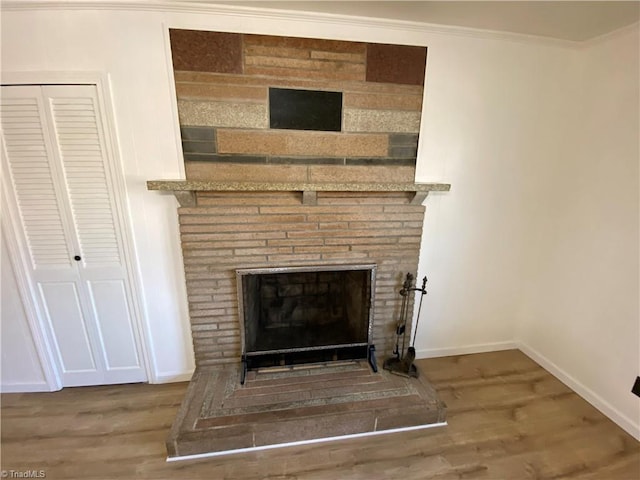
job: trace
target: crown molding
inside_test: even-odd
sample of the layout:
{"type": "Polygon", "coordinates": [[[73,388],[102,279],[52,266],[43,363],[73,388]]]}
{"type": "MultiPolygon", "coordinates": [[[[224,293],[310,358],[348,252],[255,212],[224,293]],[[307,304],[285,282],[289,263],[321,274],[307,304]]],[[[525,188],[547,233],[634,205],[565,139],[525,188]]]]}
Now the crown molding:
{"type": "Polygon", "coordinates": [[[585,49],[598,45],[625,35],[633,31],[640,29],[640,21],[638,21],[626,26],[617,29],[607,33],[592,38],[579,43],[579,47],[585,49]]]}
{"type": "Polygon", "coordinates": [[[0,0],[0,11],[37,11],[41,10],[84,11],[90,10],[107,11],[149,11],[153,12],[241,17],[286,21],[320,23],[350,27],[361,27],[440,35],[449,35],[525,43],[533,43],[571,49],[580,48],[584,42],[580,42],[533,35],[456,26],[358,16],[354,16],[302,11],[295,11],[233,5],[223,5],[201,2],[161,0],[109,0],[105,1],[93,0],[0,0]]]}

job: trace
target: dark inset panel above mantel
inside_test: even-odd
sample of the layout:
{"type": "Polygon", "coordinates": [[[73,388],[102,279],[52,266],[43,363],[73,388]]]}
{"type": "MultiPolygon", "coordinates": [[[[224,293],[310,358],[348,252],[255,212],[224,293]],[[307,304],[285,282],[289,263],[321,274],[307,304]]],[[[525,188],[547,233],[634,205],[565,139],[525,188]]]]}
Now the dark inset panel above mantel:
{"type": "Polygon", "coordinates": [[[270,129],[282,129],[328,131],[341,132],[342,124],[342,92],[321,91],[280,88],[269,88],[269,101],[270,129]]]}

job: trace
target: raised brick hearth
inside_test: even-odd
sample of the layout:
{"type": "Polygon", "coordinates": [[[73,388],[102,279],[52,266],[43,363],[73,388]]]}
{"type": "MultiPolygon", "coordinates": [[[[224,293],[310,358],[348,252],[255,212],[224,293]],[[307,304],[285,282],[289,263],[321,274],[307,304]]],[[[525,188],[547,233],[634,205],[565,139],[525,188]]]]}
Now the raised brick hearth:
{"type": "Polygon", "coordinates": [[[198,368],[190,384],[184,401],[166,442],[169,458],[216,455],[248,449],[259,449],[355,435],[370,435],[406,429],[421,429],[445,424],[446,407],[438,398],[432,386],[423,378],[407,379],[382,370],[374,375],[366,362],[351,361],[347,362],[249,372],[246,383],[240,386],[240,367],[235,365],[198,368]]]}

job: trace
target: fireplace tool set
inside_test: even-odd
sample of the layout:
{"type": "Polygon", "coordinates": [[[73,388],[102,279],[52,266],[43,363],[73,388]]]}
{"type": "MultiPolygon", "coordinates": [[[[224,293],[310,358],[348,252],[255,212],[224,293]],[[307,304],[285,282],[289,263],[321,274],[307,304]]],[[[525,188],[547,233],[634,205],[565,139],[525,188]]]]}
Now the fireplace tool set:
{"type": "Polygon", "coordinates": [[[418,370],[414,363],[415,357],[415,344],[423,299],[426,294],[426,290],[427,276],[423,278],[421,289],[414,286],[414,278],[411,273],[407,273],[402,289],[399,292],[402,297],[402,301],[399,320],[396,327],[396,342],[393,356],[384,361],[383,368],[394,374],[406,377],[418,377],[418,370]],[[409,312],[409,294],[413,292],[420,292],[420,300],[412,342],[405,352],[405,347],[407,332],[407,324],[409,312]],[[400,350],[400,340],[403,344],[400,350]]]}

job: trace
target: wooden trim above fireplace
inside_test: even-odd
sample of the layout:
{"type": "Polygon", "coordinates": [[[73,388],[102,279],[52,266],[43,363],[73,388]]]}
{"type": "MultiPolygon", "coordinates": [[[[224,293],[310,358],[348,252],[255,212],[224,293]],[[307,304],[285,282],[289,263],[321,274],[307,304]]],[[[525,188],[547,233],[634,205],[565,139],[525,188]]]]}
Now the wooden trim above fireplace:
{"type": "Polygon", "coordinates": [[[450,184],[438,183],[303,183],[241,182],[200,181],[180,180],[149,180],[146,189],[173,192],[182,207],[195,206],[195,192],[225,192],[292,191],[302,192],[302,203],[306,205],[315,205],[317,192],[408,192],[413,194],[411,204],[420,205],[430,191],[450,191],[450,184]]]}

